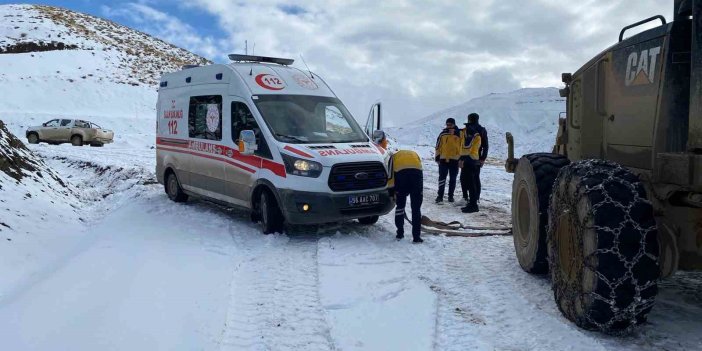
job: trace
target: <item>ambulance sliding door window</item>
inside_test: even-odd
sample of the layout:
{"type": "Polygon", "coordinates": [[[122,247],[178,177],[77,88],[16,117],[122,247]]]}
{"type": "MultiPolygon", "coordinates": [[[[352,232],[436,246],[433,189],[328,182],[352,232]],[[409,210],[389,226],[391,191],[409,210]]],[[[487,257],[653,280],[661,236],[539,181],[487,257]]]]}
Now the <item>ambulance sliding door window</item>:
{"type": "Polygon", "coordinates": [[[190,98],[189,111],[188,115],[189,137],[193,138],[220,141],[222,138],[222,96],[216,95],[211,96],[198,96],[190,98]]]}
{"type": "Polygon", "coordinates": [[[243,102],[232,102],[231,109],[232,137],[233,141],[237,144],[241,131],[246,130],[253,130],[256,136],[258,147],[258,149],[255,153],[255,155],[266,158],[272,159],[272,155],[263,136],[258,124],[247,105],[243,102]]]}

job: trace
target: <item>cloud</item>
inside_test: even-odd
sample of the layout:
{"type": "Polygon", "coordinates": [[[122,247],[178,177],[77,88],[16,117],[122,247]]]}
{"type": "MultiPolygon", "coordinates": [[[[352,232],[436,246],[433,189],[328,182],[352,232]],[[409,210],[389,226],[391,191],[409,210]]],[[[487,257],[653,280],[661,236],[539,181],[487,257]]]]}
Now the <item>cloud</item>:
{"type": "Polygon", "coordinates": [[[222,40],[199,35],[196,29],[174,16],[159,10],[151,6],[148,1],[126,3],[117,8],[113,8],[105,5],[101,6],[101,11],[103,15],[109,18],[126,19],[136,24],[141,30],[177,46],[187,49],[207,58],[212,58],[221,55],[220,45],[222,40]]]}
{"type": "Polygon", "coordinates": [[[507,1],[503,0],[437,0],[430,2],[418,0],[364,0],[342,1],[312,0],[303,1],[281,0],[192,0],[187,6],[198,7],[216,17],[227,43],[221,43],[220,54],[244,51],[244,42],[248,40],[250,49],[255,42],[257,54],[297,58],[303,54],[311,69],[324,77],[358,119],[365,119],[369,105],[377,99],[385,100],[386,114],[395,122],[415,119],[452,105],[457,105],[482,94],[522,87],[560,86],[560,73],[574,71],[599,52],[615,42],[621,27],[658,13],[670,17],[673,5],[671,0],[581,0],[577,2],[554,0],[507,1]]]}

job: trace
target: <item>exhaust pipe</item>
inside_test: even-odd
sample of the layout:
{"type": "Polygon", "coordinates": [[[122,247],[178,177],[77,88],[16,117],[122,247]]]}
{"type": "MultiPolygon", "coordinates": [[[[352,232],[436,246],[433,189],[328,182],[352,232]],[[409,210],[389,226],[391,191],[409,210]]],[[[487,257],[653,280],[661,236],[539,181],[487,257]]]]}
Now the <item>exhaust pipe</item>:
{"type": "Polygon", "coordinates": [[[696,153],[702,153],[702,0],[677,0],[675,4],[679,6],[676,10],[676,17],[680,16],[684,17],[692,15],[693,26],[691,52],[690,100],[688,142],[688,151],[696,153]]]}

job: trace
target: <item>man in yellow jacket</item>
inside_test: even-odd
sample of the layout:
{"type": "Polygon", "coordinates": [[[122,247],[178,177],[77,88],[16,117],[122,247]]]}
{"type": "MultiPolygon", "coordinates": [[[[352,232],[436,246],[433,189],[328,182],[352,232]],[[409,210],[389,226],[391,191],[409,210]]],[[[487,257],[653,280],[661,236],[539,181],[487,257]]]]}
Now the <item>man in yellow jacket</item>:
{"type": "Polygon", "coordinates": [[[435,201],[437,204],[443,202],[447,176],[449,177],[448,202],[454,202],[454,194],[459,167],[459,160],[461,153],[461,133],[456,124],[454,118],[448,118],[446,122],[446,128],[438,135],[435,151],[435,159],[439,166],[439,182],[438,195],[435,201]]]}
{"type": "Polygon", "coordinates": [[[469,195],[468,205],[460,210],[464,213],[472,213],[479,212],[478,202],[480,191],[480,168],[482,164],[480,156],[482,141],[481,129],[477,123],[471,122],[471,118],[469,115],[469,122],[461,133],[462,139],[460,163],[462,170],[462,184],[465,179],[465,188],[469,195]]]}
{"type": "Polygon", "coordinates": [[[423,241],[420,236],[421,226],[421,207],[423,200],[423,175],[421,158],[416,152],[409,150],[399,150],[390,157],[388,168],[388,185],[391,195],[394,195],[396,199],[395,222],[397,229],[397,233],[396,238],[399,240],[404,238],[404,229],[405,209],[407,197],[410,196],[412,215],[412,227],[413,243],[422,243],[423,241]]]}

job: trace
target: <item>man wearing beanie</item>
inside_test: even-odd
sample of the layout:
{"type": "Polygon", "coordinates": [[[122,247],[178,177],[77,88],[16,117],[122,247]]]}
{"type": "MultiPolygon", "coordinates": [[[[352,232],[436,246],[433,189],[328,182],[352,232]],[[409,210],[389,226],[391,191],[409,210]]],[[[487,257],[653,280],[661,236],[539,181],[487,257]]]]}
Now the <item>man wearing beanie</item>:
{"type": "Polygon", "coordinates": [[[435,159],[439,166],[439,184],[438,195],[436,199],[436,203],[443,203],[447,175],[449,178],[448,201],[454,203],[454,194],[459,166],[459,159],[461,155],[461,134],[453,118],[446,119],[446,128],[440,134],[437,139],[435,154],[435,159]]]}
{"type": "Polygon", "coordinates": [[[479,124],[479,115],[476,113],[471,113],[468,117],[468,122],[463,130],[461,134],[462,143],[461,162],[461,175],[460,179],[464,198],[467,202],[467,206],[461,209],[465,213],[473,213],[479,211],[478,204],[481,192],[480,170],[484,164],[488,153],[488,139],[486,129],[479,124]]]}

